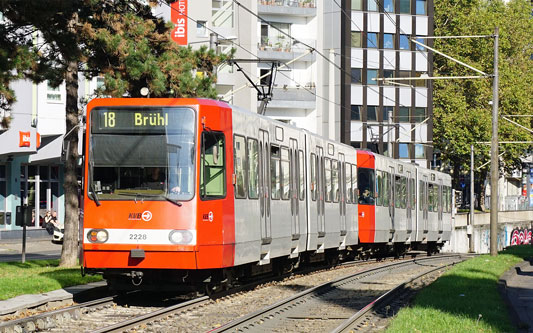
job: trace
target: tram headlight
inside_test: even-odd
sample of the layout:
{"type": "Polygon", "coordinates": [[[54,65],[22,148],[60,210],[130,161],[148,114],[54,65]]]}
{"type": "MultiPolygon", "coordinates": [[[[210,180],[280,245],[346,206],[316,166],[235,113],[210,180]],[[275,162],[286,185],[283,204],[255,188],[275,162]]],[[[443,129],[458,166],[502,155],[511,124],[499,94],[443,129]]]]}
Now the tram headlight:
{"type": "Polygon", "coordinates": [[[106,230],[100,229],[91,229],[87,234],[87,238],[89,242],[94,243],[104,243],[108,240],[109,236],[108,232],[106,230]]]}
{"type": "Polygon", "coordinates": [[[170,242],[174,244],[191,245],[195,243],[195,238],[193,232],[189,230],[172,230],[169,234],[169,238],[170,242]]]}

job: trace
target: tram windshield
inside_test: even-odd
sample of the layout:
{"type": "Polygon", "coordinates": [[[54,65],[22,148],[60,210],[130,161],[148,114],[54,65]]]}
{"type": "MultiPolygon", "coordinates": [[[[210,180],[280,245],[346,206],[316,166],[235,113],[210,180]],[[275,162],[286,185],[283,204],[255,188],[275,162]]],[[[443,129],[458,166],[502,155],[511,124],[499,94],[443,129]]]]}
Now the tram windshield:
{"type": "Polygon", "coordinates": [[[89,181],[88,192],[99,200],[169,200],[175,201],[190,200],[194,196],[195,180],[195,111],[189,108],[179,107],[101,107],[91,110],[91,123],[89,155],[89,181]]]}

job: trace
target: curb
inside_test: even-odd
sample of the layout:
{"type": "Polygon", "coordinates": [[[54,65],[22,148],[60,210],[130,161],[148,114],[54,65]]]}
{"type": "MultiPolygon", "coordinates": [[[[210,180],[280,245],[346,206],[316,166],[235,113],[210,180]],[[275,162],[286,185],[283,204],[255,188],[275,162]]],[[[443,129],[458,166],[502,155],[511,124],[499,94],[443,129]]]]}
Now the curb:
{"type": "Polygon", "coordinates": [[[0,315],[5,315],[14,313],[20,310],[37,307],[50,302],[55,302],[59,301],[72,300],[75,295],[97,288],[103,287],[107,287],[107,283],[104,281],[100,281],[87,284],[68,287],[40,294],[29,294],[17,296],[13,298],[1,301],[0,302],[0,315]]]}
{"type": "Polygon", "coordinates": [[[506,303],[511,320],[515,327],[518,332],[528,332],[528,328],[524,328],[523,324],[527,326],[527,324],[522,322],[519,315],[511,296],[509,294],[507,289],[509,280],[516,276],[518,272],[522,270],[523,268],[531,265],[530,260],[533,260],[533,259],[528,259],[517,264],[508,270],[499,278],[498,283],[498,290],[502,298],[506,303]]]}

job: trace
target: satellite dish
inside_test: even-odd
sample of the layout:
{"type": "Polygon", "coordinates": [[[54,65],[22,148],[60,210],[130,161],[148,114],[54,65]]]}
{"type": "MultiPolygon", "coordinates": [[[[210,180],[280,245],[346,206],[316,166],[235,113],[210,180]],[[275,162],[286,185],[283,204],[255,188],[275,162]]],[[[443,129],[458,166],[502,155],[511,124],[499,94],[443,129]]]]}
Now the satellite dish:
{"type": "Polygon", "coordinates": [[[145,97],[147,97],[149,94],[149,89],[146,87],[144,87],[140,89],[140,94],[145,97]]]}

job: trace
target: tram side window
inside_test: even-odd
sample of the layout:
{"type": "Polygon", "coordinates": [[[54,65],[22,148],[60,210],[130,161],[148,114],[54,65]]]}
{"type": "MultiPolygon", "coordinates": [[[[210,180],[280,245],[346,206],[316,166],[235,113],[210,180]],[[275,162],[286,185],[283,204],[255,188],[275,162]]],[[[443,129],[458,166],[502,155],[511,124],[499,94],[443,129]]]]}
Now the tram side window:
{"type": "Polygon", "coordinates": [[[234,154],[235,176],[235,198],[246,198],[246,188],[247,190],[246,181],[246,168],[245,164],[246,158],[246,146],[244,137],[235,135],[234,140],[234,154]]]}
{"type": "Polygon", "coordinates": [[[337,160],[331,160],[332,168],[332,196],[333,202],[339,202],[340,193],[338,192],[340,191],[339,186],[339,172],[338,168],[339,164],[337,160]]]}
{"type": "Polygon", "coordinates": [[[290,199],[290,176],[291,172],[290,167],[291,164],[289,158],[289,151],[287,147],[282,147],[281,150],[281,190],[282,188],[281,195],[281,199],[286,200],[290,199]]]}
{"type": "Polygon", "coordinates": [[[351,177],[352,179],[351,170],[351,166],[349,163],[345,163],[345,177],[346,199],[346,203],[352,203],[353,201],[353,193],[351,189],[351,177]]]}
{"type": "Polygon", "coordinates": [[[411,209],[415,209],[416,207],[416,197],[415,180],[412,178],[409,179],[410,186],[410,190],[409,194],[411,198],[410,203],[411,201],[411,209]]]}
{"type": "Polygon", "coordinates": [[[383,172],[383,180],[384,178],[383,185],[383,205],[384,207],[388,207],[390,203],[390,198],[391,192],[390,194],[391,184],[391,178],[390,173],[386,172],[383,172]]]}
{"type": "Polygon", "coordinates": [[[351,167],[352,172],[351,173],[352,176],[351,181],[352,190],[350,191],[353,193],[352,196],[352,201],[355,205],[356,204],[358,199],[357,178],[357,169],[356,165],[352,164],[351,167]]]}
{"type": "Polygon", "coordinates": [[[331,202],[332,200],[332,179],[331,160],[328,158],[324,158],[325,170],[325,187],[326,185],[325,194],[325,201],[327,202],[331,202]]]}
{"type": "Polygon", "coordinates": [[[281,196],[281,181],[280,158],[280,147],[273,145],[271,145],[271,199],[279,200],[281,196]]]}
{"type": "Polygon", "coordinates": [[[209,199],[222,198],[226,196],[225,155],[224,133],[205,131],[202,134],[202,161],[201,176],[200,191],[202,199],[209,199]]]}
{"type": "Polygon", "coordinates": [[[305,197],[305,171],[304,154],[302,150],[298,150],[298,158],[299,178],[299,199],[304,201],[305,197]]]}
{"type": "Polygon", "coordinates": [[[248,169],[248,197],[251,199],[257,199],[258,197],[259,170],[259,160],[258,145],[258,141],[255,139],[248,138],[248,145],[247,154],[248,158],[247,159],[249,168],[248,169]]]}
{"type": "Polygon", "coordinates": [[[317,186],[316,167],[316,156],[313,152],[311,155],[311,161],[310,165],[311,173],[311,186],[310,184],[311,197],[313,201],[316,201],[317,186]]]}
{"type": "Polygon", "coordinates": [[[401,209],[405,209],[407,206],[407,178],[403,176],[400,179],[400,196],[401,200],[400,203],[400,207],[401,209]]]}
{"type": "Polygon", "coordinates": [[[375,201],[374,196],[374,190],[375,174],[374,170],[367,168],[358,168],[358,180],[359,200],[359,204],[369,204],[373,205],[375,201]]]}
{"type": "Polygon", "coordinates": [[[435,206],[435,201],[434,184],[430,184],[432,183],[428,184],[429,199],[428,202],[428,209],[431,213],[432,212],[436,211],[435,206]]]}
{"type": "Polygon", "coordinates": [[[383,172],[378,170],[376,170],[376,205],[381,206],[383,205],[383,180],[384,182],[383,176],[383,172]]]}
{"type": "Polygon", "coordinates": [[[452,195],[451,188],[448,186],[446,186],[447,193],[446,204],[447,209],[446,210],[447,213],[451,213],[452,205],[451,206],[452,200],[452,195]]]}
{"type": "Polygon", "coordinates": [[[424,206],[426,202],[424,194],[424,183],[421,179],[419,182],[419,210],[422,211],[424,210],[424,206]]]}

